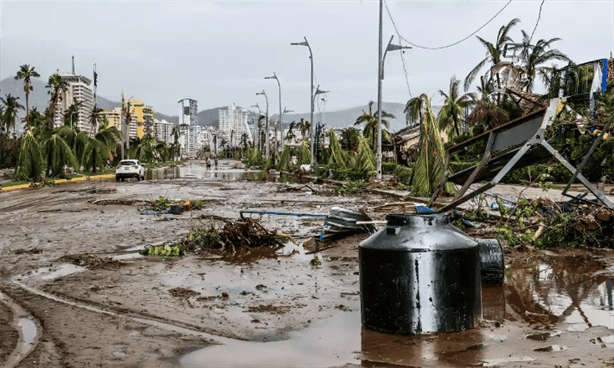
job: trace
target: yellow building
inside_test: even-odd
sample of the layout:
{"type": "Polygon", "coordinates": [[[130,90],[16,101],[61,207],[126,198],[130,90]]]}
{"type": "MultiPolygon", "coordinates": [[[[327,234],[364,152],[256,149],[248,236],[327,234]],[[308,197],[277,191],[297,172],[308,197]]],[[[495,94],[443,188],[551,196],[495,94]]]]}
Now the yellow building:
{"type": "MultiPolygon", "coordinates": [[[[122,120],[122,114],[121,107],[116,107],[112,112],[107,109],[103,109],[103,112],[101,113],[102,117],[107,119],[109,128],[110,127],[114,126],[122,133],[122,128],[121,124],[122,120]]],[[[128,126],[128,137],[133,138],[137,136],[139,129],[134,108],[132,111],[131,121],[128,126]]]]}
{"type": "Polygon", "coordinates": [[[141,100],[134,100],[131,102],[132,112],[136,117],[137,125],[137,134],[139,138],[143,137],[145,128],[145,124],[148,120],[151,125],[153,126],[149,129],[153,129],[154,113],[153,107],[148,106],[144,105],[141,100]]]}
{"type": "Polygon", "coordinates": [[[121,108],[117,107],[112,111],[107,110],[109,109],[103,109],[103,111],[101,114],[103,119],[106,118],[108,122],[108,126],[111,127],[115,126],[117,129],[121,131],[121,108]]]}

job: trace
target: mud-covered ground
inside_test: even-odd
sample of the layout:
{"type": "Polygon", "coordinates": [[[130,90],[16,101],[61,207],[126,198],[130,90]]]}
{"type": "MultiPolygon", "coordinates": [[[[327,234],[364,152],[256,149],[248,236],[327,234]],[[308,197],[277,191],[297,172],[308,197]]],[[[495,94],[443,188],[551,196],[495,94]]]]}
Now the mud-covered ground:
{"type": "Polygon", "coordinates": [[[263,215],[260,222],[267,228],[288,235],[285,248],[277,254],[254,252],[223,260],[216,254],[202,253],[170,258],[146,257],[137,254],[143,247],[181,239],[198,226],[223,226],[225,219],[238,219],[240,210],[255,209],[282,212],[326,214],[335,206],[351,209],[366,208],[374,220],[384,220],[386,210],[373,208],[397,200],[373,193],[349,197],[320,195],[331,190],[329,184],[298,184],[240,180],[241,173],[224,161],[218,172],[207,172],[197,163],[143,182],[83,182],[56,187],[0,193],[0,367],[53,367],[296,366],[497,366],[590,367],[607,366],[614,358],[614,314],[612,310],[613,252],[557,249],[539,252],[507,254],[506,285],[483,287],[484,323],[480,329],[453,334],[419,337],[392,336],[361,329],[357,246],[367,235],[354,235],[326,245],[327,249],[311,254],[301,246],[308,238],[321,232],[323,218],[263,215]],[[203,209],[183,212],[179,215],[140,215],[139,208],[161,196],[175,200],[203,200],[203,209]]]}

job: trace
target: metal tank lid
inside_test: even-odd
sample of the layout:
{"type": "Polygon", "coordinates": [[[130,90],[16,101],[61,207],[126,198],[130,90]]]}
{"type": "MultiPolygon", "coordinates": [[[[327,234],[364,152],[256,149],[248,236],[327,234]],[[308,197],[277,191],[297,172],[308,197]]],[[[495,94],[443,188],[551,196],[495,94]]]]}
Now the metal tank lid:
{"type": "Polygon", "coordinates": [[[450,224],[450,213],[420,213],[418,214],[392,214],[387,216],[387,226],[361,243],[360,248],[413,252],[421,252],[440,251],[478,247],[478,243],[450,224]]]}

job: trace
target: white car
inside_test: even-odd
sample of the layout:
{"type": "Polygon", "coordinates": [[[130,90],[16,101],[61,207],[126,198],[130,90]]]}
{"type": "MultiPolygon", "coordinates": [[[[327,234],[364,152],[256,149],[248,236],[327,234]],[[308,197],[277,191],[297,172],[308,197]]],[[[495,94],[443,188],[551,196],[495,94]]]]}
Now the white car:
{"type": "Polygon", "coordinates": [[[121,160],[118,165],[116,169],[116,181],[123,181],[127,178],[137,178],[137,180],[145,180],[145,169],[138,160],[134,159],[129,159],[127,160],[121,160]]]}

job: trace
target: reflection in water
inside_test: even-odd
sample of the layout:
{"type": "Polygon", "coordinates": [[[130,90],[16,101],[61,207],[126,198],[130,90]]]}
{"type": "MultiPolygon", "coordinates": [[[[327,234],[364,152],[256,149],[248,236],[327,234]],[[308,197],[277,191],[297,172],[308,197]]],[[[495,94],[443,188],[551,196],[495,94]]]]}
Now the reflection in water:
{"type": "Polygon", "coordinates": [[[559,323],[582,324],[588,327],[601,325],[610,328],[614,328],[614,316],[612,312],[612,279],[604,276],[591,276],[603,269],[603,264],[585,256],[575,257],[561,257],[535,263],[527,264],[520,262],[511,264],[509,276],[505,285],[505,298],[508,305],[526,322],[547,325],[559,323]]]}
{"type": "Polygon", "coordinates": [[[481,351],[484,347],[482,331],[478,329],[460,332],[435,335],[417,336],[388,334],[375,331],[362,327],[361,335],[362,365],[367,367],[376,366],[383,366],[380,364],[388,364],[400,366],[444,366],[448,365],[467,366],[479,363],[482,359],[481,351]]]}
{"type": "Polygon", "coordinates": [[[482,299],[483,319],[501,322],[503,322],[505,318],[505,308],[506,304],[504,291],[504,287],[500,285],[482,285],[482,299]]]}
{"type": "Polygon", "coordinates": [[[239,169],[231,169],[227,168],[221,169],[207,168],[202,165],[195,165],[191,166],[180,166],[156,169],[148,169],[146,172],[146,180],[159,180],[164,179],[168,180],[181,179],[208,180],[231,181],[243,180],[276,182],[285,183],[309,183],[311,179],[299,175],[289,174],[276,175],[262,172],[263,171],[247,171],[239,169]]]}

